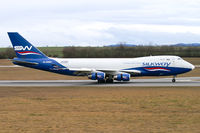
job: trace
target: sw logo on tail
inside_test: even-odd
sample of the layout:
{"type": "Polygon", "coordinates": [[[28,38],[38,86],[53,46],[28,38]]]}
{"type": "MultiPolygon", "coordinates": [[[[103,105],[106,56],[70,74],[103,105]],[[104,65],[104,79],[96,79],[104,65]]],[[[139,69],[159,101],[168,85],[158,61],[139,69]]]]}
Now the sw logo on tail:
{"type": "Polygon", "coordinates": [[[20,46],[14,46],[14,50],[17,51],[21,51],[21,50],[25,51],[26,49],[30,51],[32,48],[32,46],[28,47],[30,46],[24,46],[26,47],[20,46]]]}

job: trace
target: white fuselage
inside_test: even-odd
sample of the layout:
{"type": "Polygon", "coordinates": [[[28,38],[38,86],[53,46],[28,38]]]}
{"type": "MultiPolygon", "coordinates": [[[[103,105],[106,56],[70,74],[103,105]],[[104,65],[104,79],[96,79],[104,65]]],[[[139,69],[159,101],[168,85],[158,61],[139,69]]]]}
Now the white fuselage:
{"type": "Polygon", "coordinates": [[[95,70],[102,69],[111,69],[118,70],[131,68],[135,68],[148,66],[161,67],[168,67],[181,68],[185,68],[194,69],[194,66],[188,62],[177,56],[151,56],[147,57],[131,58],[86,58],[88,59],[82,58],[69,58],[71,59],[52,58],[64,66],[68,68],[80,68],[97,69],[95,70]]]}

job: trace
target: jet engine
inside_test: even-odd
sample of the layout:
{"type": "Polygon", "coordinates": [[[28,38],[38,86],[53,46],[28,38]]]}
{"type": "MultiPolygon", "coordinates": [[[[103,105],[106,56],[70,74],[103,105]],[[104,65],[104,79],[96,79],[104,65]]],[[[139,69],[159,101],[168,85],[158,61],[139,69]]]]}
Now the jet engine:
{"type": "Polygon", "coordinates": [[[124,73],[120,74],[116,74],[118,75],[114,76],[114,80],[121,81],[129,81],[130,79],[130,74],[124,73]]]}
{"type": "Polygon", "coordinates": [[[101,72],[96,72],[94,73],[90,74],[92,75],[88,75],[88,78],[92,80],[104,80],[105,78],[105,73],[101,72]]]}

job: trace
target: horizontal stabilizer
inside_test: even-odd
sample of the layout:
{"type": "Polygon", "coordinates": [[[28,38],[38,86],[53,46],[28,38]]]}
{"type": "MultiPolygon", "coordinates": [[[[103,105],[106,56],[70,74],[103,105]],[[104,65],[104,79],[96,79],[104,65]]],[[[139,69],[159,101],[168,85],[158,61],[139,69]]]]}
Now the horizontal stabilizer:
{"type": "Polygon", "coordinates": [[[38,63],[36,62],[30,62],[24,61],[12,60],[13,63],[21,65],[38,65],[38,63]]]}

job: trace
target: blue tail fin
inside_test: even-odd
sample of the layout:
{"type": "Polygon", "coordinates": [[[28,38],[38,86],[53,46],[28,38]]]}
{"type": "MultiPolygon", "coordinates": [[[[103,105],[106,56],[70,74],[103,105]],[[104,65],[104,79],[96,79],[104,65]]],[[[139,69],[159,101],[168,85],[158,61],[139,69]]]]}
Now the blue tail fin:
{"type": "Polygon", "coordinates": [[[15,51],[18,58],[34,58],[32,59],[41,58],[46,58],[48,57],[44,54],[30,43],[26,40],[19,34],[16,32],[8,32],[8,35],[10,39],[13,46],[14,51],[15,51]]]}

